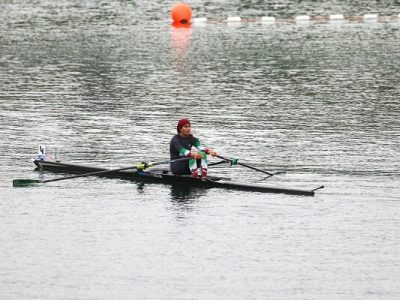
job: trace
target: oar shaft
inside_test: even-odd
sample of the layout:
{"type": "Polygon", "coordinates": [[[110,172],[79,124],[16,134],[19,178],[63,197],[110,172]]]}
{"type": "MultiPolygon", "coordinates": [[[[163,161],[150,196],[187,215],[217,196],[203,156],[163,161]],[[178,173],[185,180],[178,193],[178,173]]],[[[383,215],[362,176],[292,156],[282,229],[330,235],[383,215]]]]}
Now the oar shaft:
{"type": "MultiPolygon", "coordinates": [[[[240,162],[237,162],[238,165],[241,165],[250,169],[261,172],[270,176],[273,176],[274,174],[257,168],[240,162]]],[[[219,155],[217,155],[217,157],[226,161],[230,161],[230,160],[226,158],[219,155]]]]}
{"type": "Polygon", "coordinates": [[[238,162],[238,164],[246,167],[250,169],[258,171],[271,176],[274,175],[274,174],[267,171],[262,170],[246,164],[238,162]]]}
{"type": "MultiPolygon", "coordinates": [[[[64,177],[46,180],[40,181],[43,183],[58,181],[83,177],[98,175],[126,170],[135,169],[140,169],[137,164],[136,166],[131,166],[122,168],[114,169],[108,169],[100,171],[91,172],[82,174],[75,175],[64,177]]],[[[161,161],[147,164],[149,165],[147,166],[153,166],[180,161],[188,160],[192,157],[184,157],[183,158],[161,161]]],[[[145,165],[143,165],[143,168],[145,168],[145,165]]]]}
{"type": "Polygon", "coordinates": [[[43,180],[42,183],[44,183],[58,181],[69,179],[71,179],[83,177],[98,175],[120,171],[132,169],[136,169],[138,167],[134,166],[130,166],[130,167],[115,169],[109,169],[87,173],[75,175],[64,177],[46,180],[43,180]]]}
{"type": "Polygon", "coordinates": [[[221,165],[219,164],[224,164],[227,162],[225,160],[221,160],[221,161],[210,163],[209,162],[208,167],[212,166],[221,165]]]}

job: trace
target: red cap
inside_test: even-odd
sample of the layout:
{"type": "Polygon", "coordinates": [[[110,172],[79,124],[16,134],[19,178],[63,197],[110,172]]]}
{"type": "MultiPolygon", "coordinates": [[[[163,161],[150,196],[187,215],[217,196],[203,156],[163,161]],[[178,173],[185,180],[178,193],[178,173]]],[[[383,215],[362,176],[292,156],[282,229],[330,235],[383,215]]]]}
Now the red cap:
{"type": "Polygon", "coordinates": [[[186,118],[179,120],[179,121],[177,125],[177,132],[180,133],[181,128],[187,124],[190,124],[190,121],[187,119],[186,118]]]}

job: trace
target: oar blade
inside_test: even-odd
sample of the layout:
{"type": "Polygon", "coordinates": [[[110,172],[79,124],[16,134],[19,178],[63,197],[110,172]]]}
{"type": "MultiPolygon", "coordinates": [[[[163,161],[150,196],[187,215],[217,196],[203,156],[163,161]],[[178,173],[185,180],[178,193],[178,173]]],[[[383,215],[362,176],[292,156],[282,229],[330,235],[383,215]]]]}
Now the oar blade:
{"type": "Polygon", "coordinates": [[[13,182],[13,187],[23,187],[36,185],[37,184],[42,182],[40,180],[26,179],[14,179],[13,182]]]}

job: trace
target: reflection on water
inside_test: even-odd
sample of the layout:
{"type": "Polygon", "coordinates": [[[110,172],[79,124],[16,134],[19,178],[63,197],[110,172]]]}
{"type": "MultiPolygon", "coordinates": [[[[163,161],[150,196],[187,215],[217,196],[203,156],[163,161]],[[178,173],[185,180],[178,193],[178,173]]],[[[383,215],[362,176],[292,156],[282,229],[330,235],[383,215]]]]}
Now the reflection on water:
{"type": "Polygon", "coordinates": [[[188,66],[188,54],[192,33],[192,27],[181,27],[171,26],[172,50],[172,65],[174,69],[178,72],[182,73],[186,73],[188,66]]]}
{"type": "MultiPolygon", "coordinates": [[[[177,203],[183,204],[192,202],[206,195],[208,190],[207,188],[196,187],[188,185],[182,184],[171,184],[166,185],[167,189],[170,190],[169,195],[170,193],[171,200],[177,203]]],[[[135,181],[135,185],[139,194],[146,194],[146,186],[152,186],[154,188],[155,183],[151,184],[152,183],[145,183],[142,181],[138,181],[140,182],[135,181]]],[[[165,184],[158,184],[163,186],[165,184]]]]}
{"type": "Polygon", "coordinates": [[[171,198],[178,203],[182,203],[182,204],[191,202],[204,196],[207,194],[208,189],[199,187],[194,187],[189,185],[179,184],[173,184],[171,185],[170,194],[171,198]]]}

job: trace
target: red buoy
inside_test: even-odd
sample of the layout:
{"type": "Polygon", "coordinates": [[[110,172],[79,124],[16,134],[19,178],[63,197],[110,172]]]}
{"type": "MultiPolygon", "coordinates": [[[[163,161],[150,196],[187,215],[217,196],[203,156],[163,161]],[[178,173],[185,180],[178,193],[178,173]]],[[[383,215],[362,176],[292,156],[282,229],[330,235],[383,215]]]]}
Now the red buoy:
{"type": "Polygon", "coordinates": [[[173,25],[179,26],[189,24],[191,19],[192,14],[192,10],[190,6],[188,4],[182,3],[177,3],[172,7],[171,12],[171,16],[173,20],[173,25]]]}

